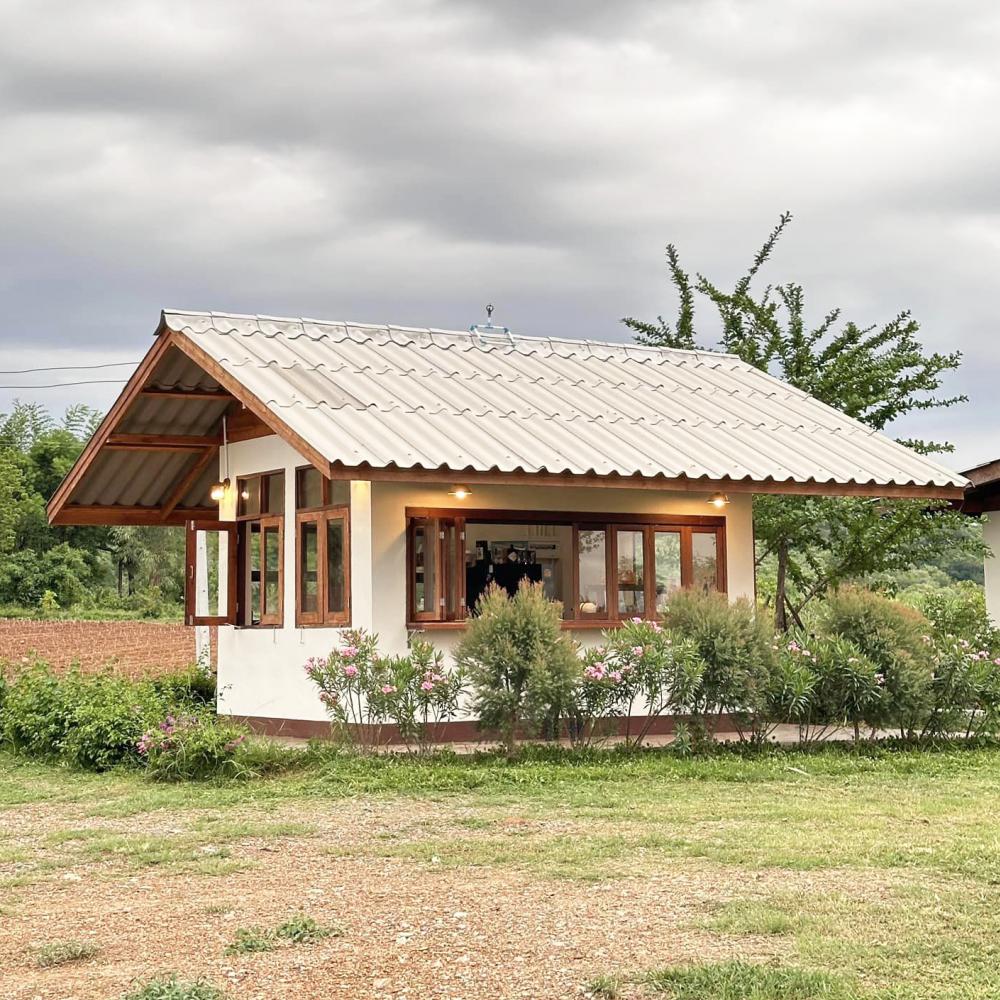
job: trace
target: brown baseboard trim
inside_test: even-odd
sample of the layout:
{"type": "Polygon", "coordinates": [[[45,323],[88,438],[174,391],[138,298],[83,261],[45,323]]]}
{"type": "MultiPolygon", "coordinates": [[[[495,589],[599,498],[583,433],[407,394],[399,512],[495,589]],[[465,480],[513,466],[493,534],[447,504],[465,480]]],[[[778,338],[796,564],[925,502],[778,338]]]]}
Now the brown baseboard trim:
{"type": "MultiPolygon", "coordinates": [[[[247,725],[253,732],[261,735],[300,739],[329,739],[332,734],[331,723],[324,721],[302,720],[267,717],[232,715],[231,720],[247,725]]],[[[497,735],[484,732],[475,720],[462,720],[446,723],[439,727],[439,743],[497,743],[497,735]]],[[[654,719],[648,731],[650,735],[669,735],[675,733],[678,723],[690,721],[690,716],[663,715],[654,719]]],[[[609,720],[609,736],[623,736],[628,732],[635,734],[647,721],[646,717],[632,717],[609,720]]],[[[384,725],[380,734],[380,742],[387,744],[401,743],[398,727],[394,725],[384,725]]],[[[717,732],[735,732],[730,715],[723,715],[718,719],[717,732]]]]}

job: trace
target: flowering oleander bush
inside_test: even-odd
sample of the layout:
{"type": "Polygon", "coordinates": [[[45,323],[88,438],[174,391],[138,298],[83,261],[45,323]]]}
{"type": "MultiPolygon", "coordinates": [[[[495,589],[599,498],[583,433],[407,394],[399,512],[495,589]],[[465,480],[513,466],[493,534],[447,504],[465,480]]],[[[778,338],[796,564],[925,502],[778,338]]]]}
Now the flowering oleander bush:
{"type": "Polygon", "coordinates": [[[846,639],[875,664],[883,680],[883,694],[876,708],[872,708],[866,717],[872,728],[897,729],[903,738],[913,738],[920,734],[933,706],[932,682],[934,647],[931,624],[916,610],[880,595],[857,587],[841,587],[827,595],[820,621],[820,634],[846,639]]]}
{"type": "Polygon", "coordinates": [[[851,727],[856,743],[871,718],[881,716],[885,694],[885,677],[877,665],[848,640],[841,637],[807,636],[793,633],[774,646],[777,656],[766,715],[771,727],[784,721],[799,725],[800,743],[806,745],[819,743],[828,738],[839,728],[851,727]]]}
{"type": "Polygon", "coordinates": [[[212,715],[200,713],[180,716],[169,714],[156,725],[142,734],[135,747],[145,762],[148,774],[155,780],[171,781],[217,777],[238,777],[244,772],[239,758],[241,748],[248,738],[248,732],[241,726],[219,721],[212,715]]]}
{"type": "Polygon", "coordinates": [[[445,668],[442,654],[417,636],[411,640],[409,652],[404,656],[381,656],[378,651],[378,637],[359,628],[344,633],[345,642],[324,658],[314,657],[305,662],[306,675],[319,687],[320,697],[342,739],[364,748],[372,748],[383,742],[383,726],[393,723],[398,727],[401,739],[409,746],[425,748],[441,738],[443,727],[456,713],[465,687],[463,670],[445,668]]]}
{"type": "Polygon", "coordinates": [[[603,633],[604,645],[585,654],[576,694],[576,711],[570,721],[570,732],[577,742],[588,743],[609,733],[616,718],[623,717],[626,743],[642,743],[657,717],[666,713],[682,713],[694,701],[706,667],[692,641],[673,636],[656,622],[634,618],[617,629],[603,633]]]}

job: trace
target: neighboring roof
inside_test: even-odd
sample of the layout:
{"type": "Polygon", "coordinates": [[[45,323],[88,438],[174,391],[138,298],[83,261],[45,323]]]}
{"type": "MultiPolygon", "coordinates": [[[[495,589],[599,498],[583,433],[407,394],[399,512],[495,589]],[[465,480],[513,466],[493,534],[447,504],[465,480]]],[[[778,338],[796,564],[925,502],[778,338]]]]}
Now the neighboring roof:
{"type": "Polygon", "coordinates": [[[963,473],[972,482],[959,506],[964,513],[975,514],[993,511],[1000,509],[1000,459],[979,464],[963,473]]]}
{"type": "Polygon", "coordinates": [[[160,327],[188,337],[332,463],[354,466],[653,477],[869,485],[966,486],[965,478],[730,355],[599,342],[362,325],[314,320],[167,311],[160,327]]]}
{"type": "Polygon", "coordinates": [[[608,343],[222,314],[165,311],[156,341],[48,506],[53,523],[172,523],[213,514],[208,490],[216,477],[222,415],[227,414],[231,440],[277,432],[327,475],[357,469],[357,478],[490,476],[497,482],[530,475],[537,482],[575,482],[695,489],[960,497],[967,480],[731,355],[608,343]]]}

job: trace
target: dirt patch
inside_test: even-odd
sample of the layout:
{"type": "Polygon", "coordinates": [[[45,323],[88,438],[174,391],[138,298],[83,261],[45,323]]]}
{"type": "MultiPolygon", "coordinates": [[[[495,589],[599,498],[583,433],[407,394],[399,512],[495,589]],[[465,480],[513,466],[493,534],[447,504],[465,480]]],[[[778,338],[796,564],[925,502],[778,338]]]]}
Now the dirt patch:
{"type": "MultiPolygon", "coordinates": [[[[419,840],[433,827],[436,836],[477,836],[463,824],[473,814],[458,803],[356,800],[336,803],[292,802],[265,814],[242,809],[167,814],[156,812],[118,820],[86,819],[82,805],[27,807],[0,815],[3,848],[25,850],[44,863],[35,880],[12,888],[0,921],[0,995],[11,1000],[115,998],[136,981],[167,971],[210,978],[236,999],[425,998],[456,1000],[580,997],[582,985],[599,975],[750,953],[759,958],[785,954],[785,938],[732,938],[704,929],[706,914],[729,899],[779,891],[880,892],[870,873],[762,871],[754,873],[691,861],[644,863],[644,875],[590,883],[540,877],[508,867],[452,866],[351,853],[362,842],[385,835],[419,840]],[[157,867],[130,867],[126,858],[86,856],[86,842],[59,841],[65,829],[96,829],[139,838],[204,831],[203,850],[212,851],[215,832],[239,829],[240,822],[262,825],[300,824],[309,835],[242,837],[228,843],[229,861],[243,869],[218,876],[169,874],[157,867]],[[273,927],[300,911],[343,932],[342,936],[257,954],[227,957],[224,952],[239,927],[273,927]],[[100,949],[91,960],[55,968],[37,968],[32,949],[64,938],[90,942],[100,949]]],[[[520,829],[526,824],[514,816],[499,825],[520,829]]],[[[531,820],[532,834],[545,835],[544,825],[531,820]]]]}

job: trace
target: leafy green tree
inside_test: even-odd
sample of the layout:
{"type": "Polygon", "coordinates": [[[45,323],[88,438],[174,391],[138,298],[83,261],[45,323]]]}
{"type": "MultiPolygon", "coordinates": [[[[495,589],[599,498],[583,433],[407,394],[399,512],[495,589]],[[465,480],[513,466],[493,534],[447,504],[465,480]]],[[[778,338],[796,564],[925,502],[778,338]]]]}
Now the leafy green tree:
{"type": "Polygon", "coordinates": [[[74,463],[102,416],[87,406],[71,406],[59,422],[41,405],[16,402],[10,412],[0,417],[0,602],[35,609],[47,591],[62,608],[85,601],[89,606],[99,605],[112,587],[136,609],[155,614],[164,602],[179,602],[183,593],[183,532],[177,528],[73,526],[51,527],[46,519],[46,503],[74,463]]]}
{"type": "MultiPolygon", "coordinates": [[[[686,349],[705,348],[695,326],[695,304],[706,300],[722,327],[713,348],[732,353],[753,366],[769,372],[877,430],[916,411],[949,407],[965,400],[964,396],[940,395],[944,378],[960,366],[960,353],[928,352],[917,338],[919,325],[906,310],[881,325],[863,326],[841,319],[841,310],[832,308],[813,326],[806,319],[804,287],[795,283],[768,285],[758,292],[752,289],[761,267],[768,261],[792,216],[785,212],[732,290],[726,291],[699,273],[693,279],[683,268],[675,245],[666,249],[669,276],[678,298],[678,314],[672,325],[661,316],[653,323],[626,317],[623,322],[643,344],[686,349]]],[[[951,511],[946,503],[911,500],[758,495],[753,502],[759,565],[773,566],[775,623],[785,630],[790,618],[801,624],[801,610],[811,599],[844,581],[903,570],[930,560],[983,555],[982,537],[968,532],[963,516],[951,511]]],[[[901,442],[922,453],[950,451],[950,445],[911,440],[901,442]]]]}

